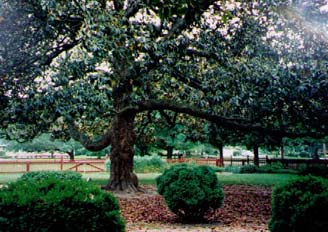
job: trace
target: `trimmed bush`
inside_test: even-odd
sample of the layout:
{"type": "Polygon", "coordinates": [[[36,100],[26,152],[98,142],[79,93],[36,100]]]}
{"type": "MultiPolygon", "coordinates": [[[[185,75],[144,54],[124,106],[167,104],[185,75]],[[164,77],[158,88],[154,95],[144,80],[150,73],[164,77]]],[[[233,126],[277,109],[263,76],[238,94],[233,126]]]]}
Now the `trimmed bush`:
{"type": "Polygon", "coordinates": [[[311,231],[320,232],[326,232],[328,227],[328,222],[327,218],[328,212],[328,189],[327,180],[320,178],[311,176],[307,176],[293,181],[283,186],[277,188],[273,191],[272,200],[272,217],[269,226],[270,232],[307,232],[311,231]]]}
{"type": "Polygon", "coordinates": [[[240,173],[254,173],[258,172],[258,168],[254,165],[244,165],[246,166],[242,166],[240,169],[240,173]]]}
{"type": "Polygon", "coordinates": [[[66,231],[107,231],[120,232],[125,230],[125,224],[120,215],[118,202],[113,195],[102,190],[98,187],[83,180],[59,180],[52,178],[37,180],[21,180],[10,184],[0,190],[0,225],[1,231],[12,232],[24,232],[29,231],[38,232],[45,231],[49,232],[66,231]]]}
{"type": "Polygon", "coordinates": [[[328,167],[324,164],[303,164],[299,166],[298,170],[300,175],[312,175],[324,177],[328,177],[328,167]]]}
{"type": "Polygon", "coordinates": [[[157,187],[159,194],[163,195],[164,198],[167,205],[172,212],[176,214],[184,220],[191,221],[202,221],[207,210],[221,208],[224,196],[222,188],[218,181],[218,179],[213,169],[207,166],[196,166],[184,164],[178,164],[170,167],[172,168],[166,170],[163,174],[156,179],[157,187]]]}
{"type": "Polygon", "coordinates": [[[258,173],[284,173],[297,174],[297,171],[292,169],[286,168],[285,168],[281,162],[277,162],[277,163],[268,164],[258,167],[257,170],[258,173]]]}
{"type": "Polygon", "coordinates": [[[45,179],[49,179],[68,180],[80,180],[82,179],[82,175],[79,173],[78,172],[66,171],[60,172],[62,171],[36,171],[32,172],[25,173],[17,180],[25,180],[30,181],[34,180],[36,181],[45,179]]]}

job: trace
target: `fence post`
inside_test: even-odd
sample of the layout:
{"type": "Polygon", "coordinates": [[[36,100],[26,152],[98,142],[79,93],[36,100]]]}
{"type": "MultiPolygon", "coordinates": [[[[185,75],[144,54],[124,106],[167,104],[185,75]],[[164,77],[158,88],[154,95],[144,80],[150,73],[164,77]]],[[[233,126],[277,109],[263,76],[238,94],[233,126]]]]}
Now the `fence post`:
{"type": "Polygon", "coordinates": [[[232,155],[231,158],[231,167],[233,164],[232,155]]]}
{"type": "Polygon", "coordinates": [[[26,164],[26,172],[30,172],[30,161],[27,161],[26,164]]]}
{"type": "Polygon", "coordinates": [[[250,159],[249,161],[249,155],[247,155],[247,162],[248,166],[249,164],[250,159]]]}

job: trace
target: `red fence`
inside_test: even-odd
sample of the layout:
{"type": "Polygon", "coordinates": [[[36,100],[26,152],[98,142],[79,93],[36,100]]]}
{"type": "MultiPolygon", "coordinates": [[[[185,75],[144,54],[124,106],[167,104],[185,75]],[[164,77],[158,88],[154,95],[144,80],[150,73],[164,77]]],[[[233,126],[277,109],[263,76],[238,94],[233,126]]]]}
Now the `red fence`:
{"type": "Polygon", "coordinates": [[[33,171],[39,171],[43,170],[48,171],[65,171],[88,172],[100,172],[104,171],[104,160],[66,160],[62,159],[58,160],[8,160],[0,161],[0,173],[21,173],[33,171]]]}

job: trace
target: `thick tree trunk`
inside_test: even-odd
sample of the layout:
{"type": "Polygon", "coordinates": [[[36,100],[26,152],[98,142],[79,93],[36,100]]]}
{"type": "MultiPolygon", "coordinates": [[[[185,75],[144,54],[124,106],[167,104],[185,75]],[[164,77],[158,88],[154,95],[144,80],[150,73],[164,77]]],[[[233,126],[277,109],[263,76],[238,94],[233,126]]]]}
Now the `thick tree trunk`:
{"type": "Polygon", "coordinates": [[[254,156],[254,165],[258,167],[259,165],[259,147],[256,145],[255,144],[253,148],[254,156]]]}
{"type": "Polygon", "coordinates": [[[111,166],[109,183],[105,187],[105,189],[113,191],[135,192],[139,191],[138,181],[137,177],[133,172],[133,159],[134,153],[133,148],[135,143],[136,137],[134,130],[134,115],[118,115],[114,120],[112,126],[112,132],[111,145],[112,145],[110,158],[111,162],[111,166]]]}

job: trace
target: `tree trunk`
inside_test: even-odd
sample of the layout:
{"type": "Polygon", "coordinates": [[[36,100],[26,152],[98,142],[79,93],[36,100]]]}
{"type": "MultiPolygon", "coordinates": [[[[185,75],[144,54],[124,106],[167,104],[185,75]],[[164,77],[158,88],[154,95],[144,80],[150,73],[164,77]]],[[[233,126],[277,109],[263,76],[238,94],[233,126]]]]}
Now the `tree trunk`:
{"type": "Polygon", "coordinates": [[[69,150],[71,151],[67,151],[67,153],[69,156],[71,161],[74,161],[74,157],[75,159],[74,154],[75,153],[74,150],[69,150]]]}
{"type": "Polygon", "coordinates": [[[258,167],[259,167],[259,147],[256,145],[255,144],[253,148],[254,156],[254,165],[258,167]]]}
{"type": "Polygon", "coordinates": [[[223,146],[224,148],[223,144],[219,144],[218,146],[219,152],[219,158],[221,161],[222,162],[221,165],[224,166],[224,161],[223,150],[223,146]]]}
{"type": "Polygon", "coordinates": [[[173,151],[174,147],[172,146],[167,146],[167,159],[172,159],[173,155],[173,151]]]}
{"type": "Polygon", "coordinates": [[[109,183],[105,187],[105,189],[113,191],[135,192],[139,191],[138,181],[137,177],[133,172],[133,159],[134,153],[133,148],[135,143],[136,137],[134,130],[134,115],[117,115],[114,120],[112,126],[112,132],[111,145],[112,145],[110,158],[111,162],[110,176],[109,183]]]}
{"type": "Polygon", "coordinates": [[[280,149],[280,153],[281,159],[284,159],[284,146],[282,142],[281,141],[280,149]]]}

